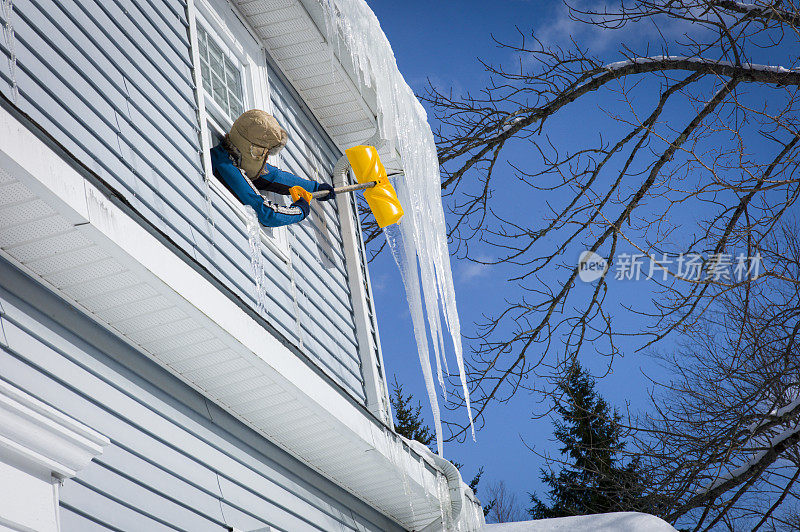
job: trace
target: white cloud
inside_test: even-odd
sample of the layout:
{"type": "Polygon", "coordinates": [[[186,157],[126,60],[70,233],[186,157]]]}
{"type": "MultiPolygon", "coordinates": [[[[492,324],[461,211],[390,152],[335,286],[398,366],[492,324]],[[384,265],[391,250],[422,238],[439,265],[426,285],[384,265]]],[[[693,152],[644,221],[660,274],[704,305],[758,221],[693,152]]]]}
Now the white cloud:
{"type": "MultiPolygon", "coordinates": [[[[683,21],[662,16],[655,19],[649,18],[627,23],[619,29],[605,29],[594,25],[573,20],[570,15],[570,9],[562,3],[553,11],[552,16],[543,18],[534,26],[535,34],[545,47],[551,46],[572,47],[571,39],[576,42],[591,55],[604,55],[619,48],[620,43],[624,43],[634,48],[643,43],[661,44],[665,39],[669,45],[683,38],[686,33],[694,36],[699,32],[708,31],[701,25],[691,25],[683,21]],[[658,29],[654,24],[658,24],[658,29]]],[[[604,12],[615,13],[620,9],[619,3],[599,0],[574,0],[569,2],[576,10],[600,13],[594,18],[601,19],[604,12]]],[[[581,18],[591,18],[586,15],[581,15],[581,18]]]]}
{"type": "MultiPolygon", "coordinates": [[[[459,264],[458,273],[458,280],[462,282],[469,282],[486,276],[489,272],[490,265],[477,262],[465,261],[464,261],[459,264]]],[[[477,257],[476,260],[483,261],[488,261],[489,257],[477,257]]]]}
{"type": "Polygon", "coordinates": [[[372,278],[372,285],[373,289],[377,292],[383,292],[387,287],[388,281],[388,277],[386,274],[382,274],[372,278]]]}

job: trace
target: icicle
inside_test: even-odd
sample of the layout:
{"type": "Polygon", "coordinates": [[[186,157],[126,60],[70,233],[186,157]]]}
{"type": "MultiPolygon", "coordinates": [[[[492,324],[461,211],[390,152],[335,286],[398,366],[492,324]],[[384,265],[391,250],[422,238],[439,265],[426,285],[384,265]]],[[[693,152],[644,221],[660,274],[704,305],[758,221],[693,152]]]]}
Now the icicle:
{"type": "Polygon", "coordinates": [[[397,225],[393,225],[383,229],[387,242],[401,275],[412,319],[412,323],[419,356],[427,391],[432,410],[437,443],[437,450],[440,457],[443,452],[443,442],[439,406],[433,379],[431,366],[427,346],[427,337],[424,322],[422,303],[420,298],[418,274],[416,256],[412,250],[409,254],[410,242],[404,238],[397,225]],[[408,261],[413,259],[413,263],[408,261]]]}
{"type": "Polygon", "coordinates": [[[251,206],[247,205],[245,209],[248,239],[251,257],[251,266],[254,276],[257,305],[257,312],[263,316],[266,312],[266,305],[264,289],[264,273],[263,256],[261,250],[260,223],[254,210],[251,206]]]}
{"type": "Polygon", "coordinates": [[[206,227],[209,239],[209,256],[213,263],[216,259],[216,246],[215,248],[216,230],[215,223],[212,216],[213,210],[209,179],[206,175],[203,180],[203,191],[205,207],[206,227]]]}
{"type": "Polygon", "coordinates": [[[328,51],[331,69],[331,76],[330,83],[335,83],[337,70],[335,65],[336,59],[334,51],[334,42],[336,42],[338,47],[339,41],[336,35],[336,30],[332,21],[335,13],[335,7],[332,5],[330,0],[320,0],[325,16],[326,39],[328,43],[327,47],[328,51]]]}
{"type": "Polygon", "coordinates": [[[4,31],[4,36],[9,53],[9,72],[12,97],[12,101],[16,104],[18,103],[19,93],[17,84],[16,73],[17,59],[15,49],[15,32],[12,19],[14,7],[13,0],[2,0],[3,16],[5,20],[4,31]]]}
{"type": "MultiPolygon", "coordinates": [[[[347,50],[363,86],[374,87],[377,101],[378,131],[391,145],[390,152],[398,151],[402,156],[403,177],[392,182],[406,213],[396,234],[402,235],[403,246],[395,246],[394,252],[399,265],[407,265],[404,281],[412,314],[419,355],[426,384],[432,380],[422,301],[415,308],[412,303],[420,299],[421,291],[428,319],[427,323],[436,358],[439,382],[444,390],[441,366],[449,373],[445,354],[440,309],[451,334],[473,439],[475,438],[470,398],[464,368],[461,334],[447,244],[446,228],[441,199],[439,167],[435,144],[425,111],[399,72],[394,55],[376,17],[364,0],[321,0],[326,18],[326,29],[331,41],[334,34],[341,57],[341,44],[347,50]]],[[[438,405],[431,385],[428,390],[435,421],[440,426],[438,405]]],[[[437,428],[437,441],[441,455],[440,435],[437,428]]],[[[397,239],[387,232],[387,240],[397,239]]]]}
{"type": "Polygon", "coordinates": [[[415,511],[413,501],[413,495],[403,459],[405,455],[402,440],[396,439],[394,434],[389,434],[387,440],[389,443],[389,458],[395,470],[399,470],[401,474],[403,489],[409,504],[409,509],[412,517],[412,521],[416,521],[415,511]]]}
{"type": "Polygon", "coordinates": [[[443,526],[443,530],[448,531],[454,530],[451,499],[449,487],[445,476],[441,472],[437,472],[437,488],[440,504],[440,512],[443,526]]]}

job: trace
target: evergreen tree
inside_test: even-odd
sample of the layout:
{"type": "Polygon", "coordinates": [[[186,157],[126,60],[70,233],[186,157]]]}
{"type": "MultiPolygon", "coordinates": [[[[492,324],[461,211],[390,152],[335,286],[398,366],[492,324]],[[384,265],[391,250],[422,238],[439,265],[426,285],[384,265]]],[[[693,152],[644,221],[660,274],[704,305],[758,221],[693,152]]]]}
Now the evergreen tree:
{"type": "Polygon", "coordinates": [[[411,394],[404,396],[402,385],[398,383],[396,375],[392,387],[392,393],[390,397],[390,401],[394,411],[395,421],[395,431],[400,435],[410,440],[415,440],[425,445],[430,447],[435,437],[431,430],[424,422],[421,412],[422,406],[418,400],[417,405],[413,407],[413,395],[411,394]]]}
{"type": "Polygon", "coordinates": [[[625,446],[621,424],[621,417],[616,409],[612,409],[594,389],[594,380],[576,362],[567,373],[566,377],[559,387],[566,400],[555,404],[556,410],[563,421],[555,421],[555,436],[563,445],[559,450],[565,457],[561,462],[564,466],[558,474],[546,469],[541,469],[541,480],[549,486],[548,495],[551,505],[546,505],[536,494],[531,494],[532,507],[528,510],[532,517],[537,519],[618,511],[647,511],[647,501],[644,495],[644,479],[637,460],[632,460],[623,466],[621,455],[625,446]]]}

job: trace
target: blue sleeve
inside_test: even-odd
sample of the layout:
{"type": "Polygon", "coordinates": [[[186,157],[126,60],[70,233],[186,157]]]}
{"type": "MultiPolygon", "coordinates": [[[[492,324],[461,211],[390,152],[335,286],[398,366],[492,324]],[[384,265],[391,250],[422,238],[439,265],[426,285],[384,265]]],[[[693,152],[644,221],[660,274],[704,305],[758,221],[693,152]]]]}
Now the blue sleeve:
{"type": "Polygon", "coordinates": [[[214,173],[234,194],[243,204],[253,207],[261,224],[268,227],[275,227],[295,223],[304,219],[309,214],[309,204],[302,198],[295,202],[290,206],[279,205],[266,200],[253,185],[241,169],[236,166],[231,155],[222,146],[216,146],[210,152],[214,173]]]}
{"type": "Polygon", "coordinates": [[[289,188],[296,186],[300,186],[310,192],[314,192],[318,191],[319,182],[303,179],[289,172],[281,170],[271,165],[265,164],[265,172],[260,175],[253,183],[257,188],[274,192],[285,195],[289,193],[289,188]]]}

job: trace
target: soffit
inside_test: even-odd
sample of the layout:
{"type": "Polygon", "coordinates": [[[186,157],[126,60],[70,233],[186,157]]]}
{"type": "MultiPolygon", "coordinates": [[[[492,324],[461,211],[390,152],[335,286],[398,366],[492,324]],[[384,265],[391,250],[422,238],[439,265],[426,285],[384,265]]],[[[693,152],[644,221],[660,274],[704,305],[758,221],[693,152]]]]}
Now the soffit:
{"type": "Polygon", "coordinates": [[[340,60],[340,51],[331,49],[324,33],[324,20],[320,4],[315,1],[302,2],[298,0],[234,0],[233,2],[283,72],[337,145],[342,150],[361,143],[373,135],[376,127],[376,98],[373,90],[360,82],[355,74],[348,56],[340,60]]]}

